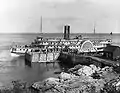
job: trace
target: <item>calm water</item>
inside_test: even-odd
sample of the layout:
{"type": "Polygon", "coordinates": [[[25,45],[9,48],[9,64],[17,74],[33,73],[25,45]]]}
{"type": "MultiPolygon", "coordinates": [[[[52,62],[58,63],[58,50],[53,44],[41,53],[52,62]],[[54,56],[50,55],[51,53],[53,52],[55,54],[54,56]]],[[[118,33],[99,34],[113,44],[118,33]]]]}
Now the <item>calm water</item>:
{"type": "MultiPolygon", "coordinates": [[[[26,81],[30,83],[34,82],[35,81],[43,80],[44,79],[52,76],[57,77],[57,74],[56,76],[55,72],[59,72],[61,71],[61,67],[57,62],[53,68],[53,64],[48,64],[46,67],[46,64],[35,63],[29,64],[24,61],[24,57],[12,57],[10,54],[9,50],[10,48],[13,44],[13,41],[16,44],[20,45],[24,44],[28,44],[32,42],[38,35],[39,34],[0,34],[0,86],[4,85],[8,85],[12,80],[21,80],[26,81]]],[[[112,35],[106,34],[83,34],[83,37],[87,37],[94,38],[92,37],[99,38],[108,38],[112,39],[113,43],[119,45],[120,47],[120,34],[115,34],[111,36],[112,35]]],[[[44,37],[62,37],[62,34],[43,34],[44,37]]],[[[72,34],[71,37],[78,35],[79,34],[72,34]]]]}

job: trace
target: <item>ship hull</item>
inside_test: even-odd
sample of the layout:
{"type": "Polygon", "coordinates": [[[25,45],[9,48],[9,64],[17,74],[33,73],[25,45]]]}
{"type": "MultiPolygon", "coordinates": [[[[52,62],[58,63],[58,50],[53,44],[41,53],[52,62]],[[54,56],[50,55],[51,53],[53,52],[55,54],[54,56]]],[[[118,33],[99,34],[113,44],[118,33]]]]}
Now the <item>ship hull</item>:
{"type": "Polygon", "coordinates": [[[17,52],[11,52],[11,56],[15,57],[24,56],[25,56],[25,53],[17,52]]]}
{"type": "Polygon", "coordinates": [[[109,60],[97,57],[93,56],[88,56],[90,55],[86,56],[88,55],[84,56],[86,55],[73,54],[66,52],[61,52],[58,58],[58,60],[64,64],[71,65],[78,65],[76,64],[88,65],[93,64],[100,67],[107,66],[111,66],[116,67],[120,66],[120,63],[116,61],[109,60]]]}
{"type": "Polygon", "coordinates": [[[61,52],[58,58],[58,60],[62,62],[63,64],[72,65],[80,64],[87,65],[91,64],[91,63],[87,58],[87,57],[80,55],[73,54],[65,52],[61,52]]]}
{"type": "Polygon", "coordinates": [[[39,63],[46,62],[51,62],[55,60],[57,60],[58,56],[59,56],[59,52],[49,53],[44,53],[36,52],[33,52],[29,53],[25,53],[25,61],[34,62],[41,62],[39,63]]]}
{"type": "Polygon", "coordinates": [[[10,53],[12,57],[19,57],[21,55],[14,53],[10,53]]]}

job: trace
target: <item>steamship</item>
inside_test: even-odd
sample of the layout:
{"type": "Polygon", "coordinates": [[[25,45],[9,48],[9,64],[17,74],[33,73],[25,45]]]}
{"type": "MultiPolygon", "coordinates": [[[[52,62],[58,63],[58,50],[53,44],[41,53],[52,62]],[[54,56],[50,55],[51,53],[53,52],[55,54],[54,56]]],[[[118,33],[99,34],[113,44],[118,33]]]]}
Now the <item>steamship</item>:
{"type": "Polygon", "coordinates": [[[69,53],[90,53],[88,52],[94,53],[99,52],[104,50],[102,49],[108,45],[106,44],[111,44],[111,40],[109,39],[105,39],[95,40],[97,39],[93,40],[84,38],[83,39],[81,35],[74,37],[76,38],[71,39],[70,36],[70,27],[69,25],[65,25],[64,28],[64,38],[44,38],[41,36],[37,37],[34,41],[36,42],[31,42],[33,43],[29,46],[33,48],[32,49],[31,51],[27,51],[25,54],[25,59],[32,62],[43,62],[55,60],[58,58],[62,50],[63,51],[67,51],[69,53]]]}
{"type": "MultiPolygon", "coordinates": [[[[107,46],[107,44],[111,44],[111,40],[109,39],[101,39],[95,40],[97,39],[92,40],[88,38],[86,39],[81,36],[83,35],[76,36],[75,38],[71,39],[70,36],[70,27],[69,25],[65,25],[64,28],[64,37],[62,38],[45,38],[41,36],[39,36],[29,45],[25,45],[20,47],[16,46],[11,48],[10,51],[13,55],[13,53],[20,56],[23,55],[25,56],[25,60],[27,60],[33,62],[42,62],[51,61],[57,59],[57,58],[59,55],[61,51],[65,51],[67,50],[69,52],[86,53],[90,52],[94,52],[103,51],[103,48],[107,46]]],[[[41,26],[41,33],[42,31],[42,25],[41,26]]],[[[42,24],[42,22],[40,23],[42,24]]]]}
{"type": "Polygon", "coordinates": [[[86,40],[86,38],[82,38],[82,36],[81,35],[74,37],[76,38],[70,39],[70,27],[69,25],[65,25],[64,28],[64,38],[43,38],[42,36],[38,36],[30,45],[25,45],[20,47],[16,46],[10,49],[12,50],[9,51],[12,51],[10,52],[18,55],[23,55],[27,52],[31,53],[35,52],[39,52],[43,53],[48,52],[54,52],[52,51],[56,52],[54,51],[58,52],[66,48],[66,47],[69,48],[70,51],[74,51],[77,50],[79,52],[91,52],[102,51],[104,47],[106,47],[107,44],[111,44],[111,40],[109,39],[93,39],[95,40],[91,39],[93,40],[87,38],[86,40]]]}

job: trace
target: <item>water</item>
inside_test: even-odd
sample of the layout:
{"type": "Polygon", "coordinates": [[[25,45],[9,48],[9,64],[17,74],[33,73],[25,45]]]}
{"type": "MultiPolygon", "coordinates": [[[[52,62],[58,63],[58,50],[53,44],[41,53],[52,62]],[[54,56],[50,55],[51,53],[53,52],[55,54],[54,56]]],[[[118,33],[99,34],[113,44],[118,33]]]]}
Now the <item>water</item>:
{"type": "MultiPolygon", "coordinates": [[[[32,83],[36,81],[40,81],[46,78],[53,76],[53,77],[57,77],[57,73],[56,75],[55,72],[60,72],[62,68],[58,63],[55,63],[55,65],[53,68],[53,64],[47,64],[49,65],[37,63],[30,63],[32,64],[27,63],[24,61],[24,57],[12,57],[9,50],[11,46],[13,46],[14,43],[20,45],[25,44],[29,44],[35,39],[38,34],[29,34],[25,33],[27,34],[0,34],[0,86],[5,85],[9,85],[12,80],[21,80],[29,82],[27,83],[32,83]]],[[[94,38],[92,37],[99,38],[111,38],[114,43],[120,46],[120,34],[113,34],[112,36],[108,34],[83,34],[83,37],[87,37],[94,38]]],[[[62,37],[62,34],[58,33],[60,34],[55,33],[57,34],[43,34],[43,37],[62,37]]],[[[71,37],[78,35],[79,34],[72,34],[71,37]]]]}

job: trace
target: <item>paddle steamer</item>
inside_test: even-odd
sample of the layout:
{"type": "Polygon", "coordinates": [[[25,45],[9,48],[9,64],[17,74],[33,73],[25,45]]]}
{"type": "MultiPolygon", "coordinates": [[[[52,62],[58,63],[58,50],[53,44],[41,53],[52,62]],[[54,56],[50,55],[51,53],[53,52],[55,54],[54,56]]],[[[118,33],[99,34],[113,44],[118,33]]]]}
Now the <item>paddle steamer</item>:
{"type": "MultiPolygon", "coordinates": [[[[63,51],[63,50],[67,50],[68,52],[75,52],[76,51],[77,53],[89,53],[89,52],[92,52],[92,53],[99,52],[99,51],[103,51],[103,48],[106,47],[107,45],[112,43],[110,39],[90,39],[88,38],[87,39],[82,37],[82,35],[77,36],[75,38],[73,38],[72,39],[70,38],[70,26],[69,25],[66,25],[64,26],[64,37],[63,38],[44,38],[42,36],[39,36],[34,41],[35,41],[30,44],[30,45],[25,45],[21,47],[16,46],[11,48],[10,52],[18,55],[24,55],[25,56],[25,60],[31,61],[31,62],[46,62],[46,61],[51,61],[57,59],[61,51],[63,51]]],[[[42,25],[41,25],[41,28],[42,28],[42,25]]],[[[42,29],[41,29],[41,32],[42,32],[42,29]]],[[[41,24],[43,23],[41,22],[41,24]]],[[[42,19],[41,19],[42,20],[42,19]]]]}

